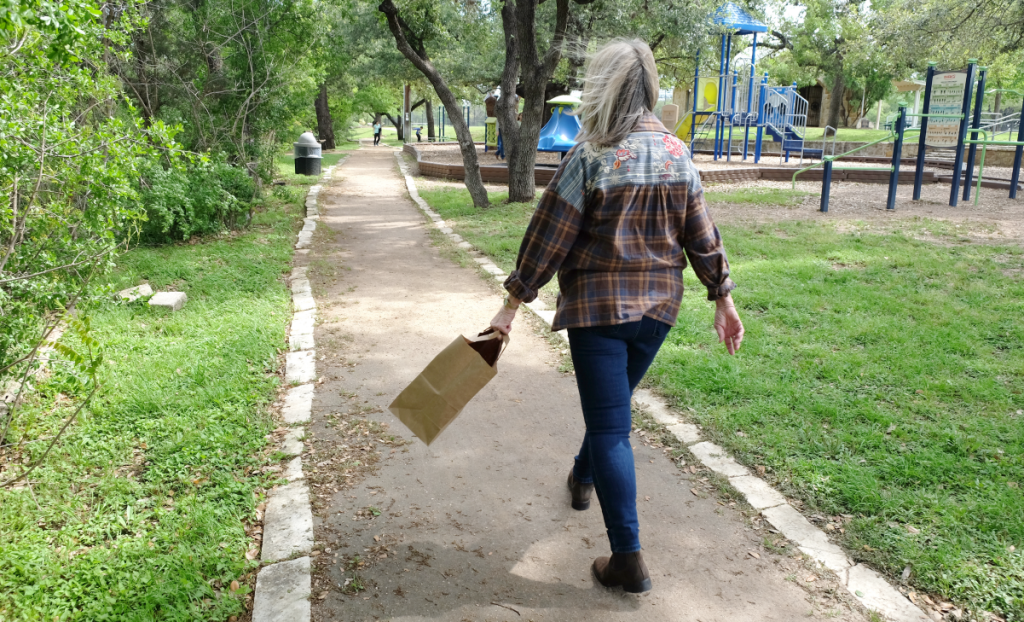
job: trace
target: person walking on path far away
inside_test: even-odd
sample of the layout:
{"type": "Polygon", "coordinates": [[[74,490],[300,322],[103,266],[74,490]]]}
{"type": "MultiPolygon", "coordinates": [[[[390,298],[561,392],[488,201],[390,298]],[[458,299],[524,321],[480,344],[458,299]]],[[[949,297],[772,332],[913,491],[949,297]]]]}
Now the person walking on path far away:
{"type": "Polygon", "coordinates": [[[374,140],[373,145],[378,146],[380,142],[382,129],[382,124],[378,121],[373,122],[373,138],[374,140]]]}
{"type": "Polygon", "coordinates": [[[630,441],[632,395],[678,316],[683,290],[682,272],[688,260],[716,306],[714,327],[731,355],[739,348],[745,331],[729,294],[734,286],[721,238],[706,209],[698,173],[684,144],[652,114],[660,88],[653,54],[644,42],[619,40],[603,46],[589,61],[580,110],[583,129],[541,198],[520,247],[516,267],[503,284],[509,293],[490,326],[508,334],[520,302],[530,302],[557,271],[560,291],[552,331],[567,329],[586,430],[568,480],[574,510],[588,510],[592,491],[596,489],[612,554],[593,561],[592,572],[602,585],[636,593],[651,590],[651,578],[641,553],[634,458],[630,441]]]}

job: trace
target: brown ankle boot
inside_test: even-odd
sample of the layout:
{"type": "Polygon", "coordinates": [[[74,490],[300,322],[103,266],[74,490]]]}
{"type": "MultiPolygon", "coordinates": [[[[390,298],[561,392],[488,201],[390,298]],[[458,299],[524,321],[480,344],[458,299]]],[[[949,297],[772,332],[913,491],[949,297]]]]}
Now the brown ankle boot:
{"type": "Polygon", "coordinates": [[[597,579],[603,586],[611,588],[621,586],[625,592],[634,593],[642,593],[652,589],[652,582],[647,568],[643,560],[642,553],[638,551],[634,553],[613,553],[611,557],[600,557],[595,560],[592,567],[593,573],[597,579]]]}
{"type": "Polygon", "coordinates": [[[571,505],[573,509],[580,511],[587,510],[590,505],[590,498],[594,488],[593,484],[583,483],[576,481],[572,470],[570,470],[568,481],[568,486],[571,492],[572,498],[571,505]]]}

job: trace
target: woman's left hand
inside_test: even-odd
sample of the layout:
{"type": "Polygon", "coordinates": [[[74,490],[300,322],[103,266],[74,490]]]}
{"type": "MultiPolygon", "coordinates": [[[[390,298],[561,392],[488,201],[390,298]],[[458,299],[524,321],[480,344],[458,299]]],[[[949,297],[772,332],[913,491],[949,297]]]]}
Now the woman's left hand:
{"type": "Polygon", "coordinates": [[[510,308],[503,304],[495,317],[490,321],[490,326],[503,334],[508,335],[511,330],[511,325],[517,312],[517,308],[510,308]]]}

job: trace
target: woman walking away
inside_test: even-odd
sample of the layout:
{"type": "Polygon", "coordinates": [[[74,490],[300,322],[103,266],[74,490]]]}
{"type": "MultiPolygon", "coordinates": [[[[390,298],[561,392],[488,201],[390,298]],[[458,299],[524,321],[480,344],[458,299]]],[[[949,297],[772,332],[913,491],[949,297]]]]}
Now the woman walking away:
{"type": "Polygon", "coordinates": [[[648,368],[677,317],[683,292],[682,272],[688,260],[716,307],[714,327],[730,355],[736,352],[743,339],[743,327],[729,293],[734,288],[721,238],[707,211],[698,174],[686,148],[652,113],[660,88],[652,51],[643,42],[618,40],[604,46],[589,60],[580,110],[583,129],[540,200],[520,248],[516,267],[504,283],[509,295],[490,325],[507,334],[520,302],[530,302],[557,271],[560,291],[552,331],[567,329],[586,429],[568,481],[573,509],[588,509],[592,490],[596,490],[613,554],[595,560],[591,570],[602,585],[636,593],[652,589],[651,578],[641,554],[634,459],[630,442],[632,393],[648,368]]]}

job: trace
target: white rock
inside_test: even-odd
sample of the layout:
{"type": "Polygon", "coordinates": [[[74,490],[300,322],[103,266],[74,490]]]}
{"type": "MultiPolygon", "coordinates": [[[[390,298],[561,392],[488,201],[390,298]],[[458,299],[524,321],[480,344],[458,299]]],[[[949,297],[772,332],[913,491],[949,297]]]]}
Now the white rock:
{"type": "Polygon", "coordinates": [[[291,285],[291,291],[294,296],[307,295],[311,295],[311,288],[309,280],[306,278],[297,278],[292,280],[291,285]]]}
{"type": "Polygon", "coordinates": [[[257,577],[255,596],[252,617],[252,622],[309,622],[311,615],[311,592],[310,557],[302,557],[288,562],[281,562],[262,568],[257,577]]]}
{"type": "Polygon", "coordinates": [[[799,549],[831,570],[838,573],[843,572],[849,568],[852,564],[842,549],[828,540],[826,534],[812,525],[806,518],[788,504],[784,504],[761,511],[762,515],[787,538],[797,544],[799,549]]]}
{"type": "Polygon", "coordinates": [[[465,241],[458,244],[457,245],[458,248],[463,248],[461,249],[469,250],[473,248],[473,247],[469,242],[465,242],[465,241]]]}
{"type": "Polygon", "coordinates": [[[294,311],[298,312],[316,309],[315,299],[310,295],[305,294],[293,297],[293,303],[294,311]]]}
{"type": "Polygon", "coordinates": [[[153,295],[153,291],[151,287],[148,283],[143,283],[143,284],[130,288],[122,290],[115,295],[115,298],[123,301],[131,302],[139,298],[153,295]]]}
{"type": "Polygon", "coordinates": [[[737,463],[720,447],[712,443],[704,441],[690,446],[690,451],[706,466],[717,473],[729,477],[748,475],[747,470],[741,465],[737,463]]]}
{"type": "Polygon", "coordinates": [[[748,503],[757,510],[778,506],[786,503],[785,498],[760,478],[752,476],[731,477],[730,484],[746,497],[748,503]]]}
{"type": "Polygon", "coordinates": [[[300,266],[302,267],[295,266],[290,275],[289,279],[304,278],[307,276],[308,266],[300,266]]]}
{"type": "Polygon", "coordinates": [[[281,452],[290,456],[296,456],[302,454],[305,449],[305,445],[301,439],[304,435],[304,429],[300,427],[289,429],[282,441],[281,452]]]}
{"type": "Polygon", "coordinates": [[[930,622],[930,618],[888,583],[877,573],[861,564],[857,564],[848,570],[847,588],[869,609],[877,612],[893,622],[930,622]]]}
{"type": "Polygon", "coordinates": [[[299,480],[277,488],[270,493],[264,519],[264,534],[261,559],[264,563],[287,559],[298,554],[307,554],[311,551],[313,542],[313,522],[308,492],[304,481],[299,480]]]}
{"type": "Polygon", "coordinates": [[[449,237],[453,242],[457,244],[462,242],[464,240],[463,239],[460,235],[453,233],[449,235],[449,237]]]}
{"type": "Polygon", "coordinates": [[[312,381],[316,378],[315,350],[303,350],[305,351],[292,352],[286,353],[286,382],[289,384],[304,384],[312,381]]]}
{"type": "Polygon", "coordinates": [[[159,307],[168,309],[173,312],[178,311],[184,306],[187,301],[187,297],[185,293],[181,292],[158,292],[150,299],[148,304],[152,307],[159,307]]]}
{"type": "Polygon", "coordinates": [[[547,310],[538,310],[533,312],[549,326],[553,324],[554,317],[555,315],[555,311],[547,310]]]}
{"type": "Polygon", "coordinates": [[[314,384],[307,384],[290,389],[286,395],[284,401],[282,408],[282,417],[285,422],[289,424],[304,423],[310,420],[311,414],[312,402],[314,395],[314,384]]]}
{"type": "Polygon", "coordinates": [[[677,423],[667,427],[668,431],[674,435],[681,443],[688,445],[699,442],[701,439],[699,429],[695,424],[677,423]]]}
{"type": "Polygon", "coordinates": [[[643,406],[657,422],[663,425],[673,425],[679,423],[678,417],[671,413],[667,407],[663,399],[645,388],[634,392],[634,401],[643,406]]]}
{"type": "Polygon", "coordinates": [[[302,479],[304,479],[304,475],[302,467],[302,461],[301,457],[295,457],[287,465],[283,474],[282,475],[287,481],[292,482],[302,479]]]}
{"type": "Polygon", "coordinates": [[[453,233],[453,230],[449,227],[443,227],[440,229],[441,233],[448,235],[453,233]]]}

